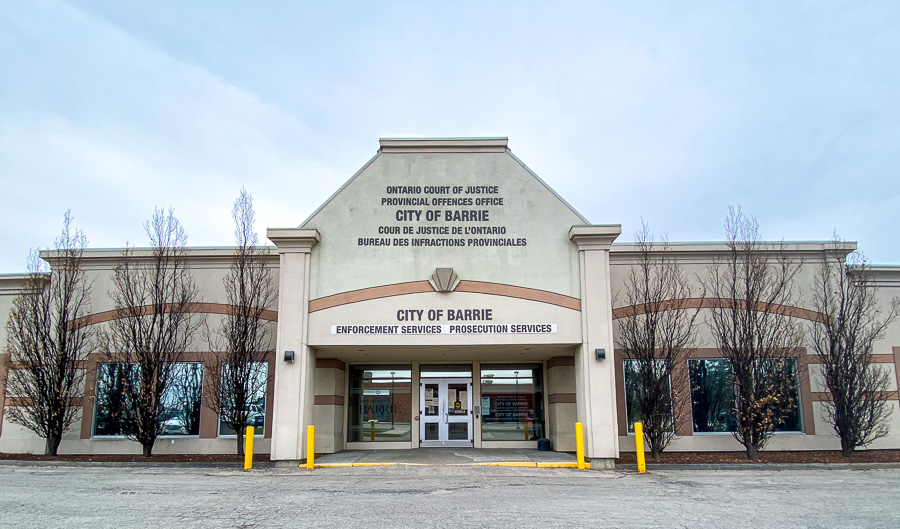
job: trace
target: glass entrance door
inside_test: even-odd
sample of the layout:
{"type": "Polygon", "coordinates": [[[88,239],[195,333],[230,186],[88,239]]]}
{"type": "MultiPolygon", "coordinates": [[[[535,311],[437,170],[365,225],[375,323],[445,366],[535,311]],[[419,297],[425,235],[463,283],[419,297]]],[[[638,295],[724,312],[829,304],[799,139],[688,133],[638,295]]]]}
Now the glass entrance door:
{"type": "Polygon", "coordinates": [[[421,405],[420,414],[420,445],[424,447],[435,446],[472,446],[472,379],[455,378],[439,379],[422,379],[420,401],[421,405]]]}

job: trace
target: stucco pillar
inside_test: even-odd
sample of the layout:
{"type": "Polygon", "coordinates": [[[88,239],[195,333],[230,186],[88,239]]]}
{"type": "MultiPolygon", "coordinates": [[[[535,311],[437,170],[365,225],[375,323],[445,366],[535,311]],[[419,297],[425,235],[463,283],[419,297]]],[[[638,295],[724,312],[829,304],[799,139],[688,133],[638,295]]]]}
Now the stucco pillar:
{"type": "Polygon", "coordinates": [[[575,368],[576,412],[578,422],[583,422],[586,457],[591,460],[595,467],[610,467],[618,454],[618,434],[616,418],[615,370],[612,325],[612,303],[609,273],[609,252],[611,244],[621,232],[621,225],[594,225],[590,226],[573,226],[569,232],[569,239],[577,245],[579,251],[581,294],[582,328],[582,344],[576,352],[575,368]],[[606,358],[597,360],[596,349],[604,349],[606,358]]]}
{"type": "Polygon", "coordinates": [[[319,242],[320,236],[316,229],[268,229],[267,236],[277,247],[280,258],[277,341],[274,375],[274,397],[269,401],[274,403],[272,425],[271,460],[298,461],[305,458],[306,430],[314,419],[315,377],[315,353],[307,346],[310,261],[311,249],[319,242]],[[294,362],[284,361],[285,351],[294,351],[294,362]]]}

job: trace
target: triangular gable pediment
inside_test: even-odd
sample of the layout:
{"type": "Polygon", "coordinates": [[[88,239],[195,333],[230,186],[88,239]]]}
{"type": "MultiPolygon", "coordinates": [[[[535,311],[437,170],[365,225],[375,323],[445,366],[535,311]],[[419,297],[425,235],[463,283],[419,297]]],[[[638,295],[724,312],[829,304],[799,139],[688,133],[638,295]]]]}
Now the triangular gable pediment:
{"type": "Polygon", "coordinates": [[[567,237],[570,226],[589,223],[509,151],[506,138],[479,138],[475,139],[382,139],[379,152],[326,202],[303,223],[302,227],[318,229],[323,239],[313,253],[315,279],[312,283],[311,299],[356,289],[429,279],[437,268],[452,268],[464,280],[493,282],[534,288],[578,296],[577,255],[567,237]]]}

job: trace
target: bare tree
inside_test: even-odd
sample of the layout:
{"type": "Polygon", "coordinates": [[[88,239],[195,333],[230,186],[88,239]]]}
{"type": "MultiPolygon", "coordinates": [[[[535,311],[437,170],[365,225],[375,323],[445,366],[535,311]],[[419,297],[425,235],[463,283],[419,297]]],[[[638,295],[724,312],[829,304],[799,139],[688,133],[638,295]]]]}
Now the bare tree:
{"type": "Polygon", "coordinates": [[[650,446],[653,458],[657,458],[674,439],[676,430],[689,415],[685,409],[675,404],[689,391],[684,376],[673,376],[673,372],[683,368],[691,348],[695,346],[695,321],[700,307],[689,310],[688,304],[695,291],[679,264],[670,254],[670,247],[665,239],[656,245],[647,225],[642,220],[642,229],[635,234],[638,263],[632,266],[625,281],[624,302],[633,308],[633,313],[617,320],[618,348],[625,350],[626,392],[631,420],[642,422],[644,434],[650,446]]]}
{"type": "Polygon", "coordinates": [[[795,305],[797,294],[793,283],[800,266],[791,261],[780,248],[775,251],[765,248],[760,239],[756,218],[744,215],[740,208],[731,206],[725,222],[728,251],[725,257],[716,261],[710,268],[706,284],[707,293],[718,300],[710,310],[710,328],[723,357],[731,363],[735,387],[735,439],[744,445],[748,459],[757,460],[758,453],[787,415],[797,411],[797,364],[789,358],[802,345],[803,329],[789,316],[788,307],[795,305]]]}
{"type": "Polygon", "coordinates": [[[8,393],[23,400],[9,409],[8,414],[11,420],[27,428],[46,440],[45,454],[56,455],[63,435],[76,420],[79,408],[77,404],[83,388],[87,356],[95,346],[93,327],[73,323],[90,313],[90,283],[86,278],[82,259],[88,241],[80,230],[72,230],[72,214],[68,210],[64,217],[63,231],[54,243],[55,252],[49,254],[54,266],[47,270],[37,251],[31,254],[28,265],[29,277],[22,292],[14,299],[7,326],[7,347],[12,368],[8,376],[8,393]]]}
{"type": "Polygon", "coordinates": [[[130,365],[122,372],[129,375],[127,380],[118,386],[124,393],[124,401],[128,414],[126,421],[130,427],[122,433],[142,444],[144,456],[151,456],[153,447],[164,426],[161,418],[178,366],[203,320],[196,312],[195,304],[200,301],[199,292],[187,268],[185,252],[186,234],[171,208],[167,211],[155,208],[152,218],[144,225],[151,247],[146,256],[138,254],[131,246],[124,251],[122,261],[114,272],[114,291],[110,293],[116,309],[116,318],[110,322],[109,332],[105,334],[104,346],[107,357],[111,362],[130,365]]]}
{"type": "Polygon", "coordinates": [[[243,429],[250,419],[262,419],[263,408],[261,402],[268,380],[267,357],[272,351],[273,323],[263,318],[263,313],[273,305],[277,295],[271,271],[267,264],[269,249],[259,246],[258,237],[254,230],[255,214],[250,193],[243,187],[232,211],[237,246],[230,270],[224,281],[228,310],[215,334],[211,348],[219,352],[212,370],[205,402],[215,410],[224,424],[236,432],[237,454],[243,454],[243,429]]]}
{"type": "MultiPolygon", "coordinates": [[[[844,253],[825,252],[824,260],[812,289],[814,308],[825,317],[812,328],[813,346],[819,356],[823,371],[823,381],[833,398],[823,403],[825,416],[840,439],[843,457],[851,457],[856,447],[867,444],[887,434],[891,407],[883,395],[888,389],[891,377],[883,370],[873,363],[873,344],[897,316],[900,309],[900,299],[894,298],[885,311],[879,306],[869,268],[863,256],[857,252],[850,253],[844,260],[844,253]]],[[[835,237],[835,245],[840,249],[842,241],[835,237]]]]}

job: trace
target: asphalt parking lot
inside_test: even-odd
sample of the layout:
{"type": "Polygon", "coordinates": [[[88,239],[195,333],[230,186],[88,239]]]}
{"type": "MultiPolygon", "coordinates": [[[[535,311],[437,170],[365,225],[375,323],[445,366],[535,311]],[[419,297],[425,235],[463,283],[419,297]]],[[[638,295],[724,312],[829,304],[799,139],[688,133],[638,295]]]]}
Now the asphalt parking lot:
{"type": "Polygon", "coordinates": [[[470,466],[329,468],[310,471],[269,467],[246,472],[221,466],[45,465],[20,463],[0,465],[0,525],[7,527],[429,527],[787,527],[900,527],[900,469],[823,469],[661,470],[642,475],[631,472],[470,466]]]}

